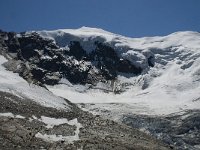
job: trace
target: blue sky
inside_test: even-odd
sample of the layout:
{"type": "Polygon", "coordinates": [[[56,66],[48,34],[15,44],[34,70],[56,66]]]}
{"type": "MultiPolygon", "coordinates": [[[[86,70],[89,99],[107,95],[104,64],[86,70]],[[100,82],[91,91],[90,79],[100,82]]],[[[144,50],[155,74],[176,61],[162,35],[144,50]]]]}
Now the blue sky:
{"type": "Polygon", "coordinates": [[[82,26],[85,26],[101,28],[109,31],[127,36],[134,37],[165,35],[178,31],[191,30],[200,32],[200,0],[0,0],[0,29],[7,31],[15,31],[19,32],[29,30],[41,30],[46,29],[48,30],[64,28],[78,28],[82,26]]]}

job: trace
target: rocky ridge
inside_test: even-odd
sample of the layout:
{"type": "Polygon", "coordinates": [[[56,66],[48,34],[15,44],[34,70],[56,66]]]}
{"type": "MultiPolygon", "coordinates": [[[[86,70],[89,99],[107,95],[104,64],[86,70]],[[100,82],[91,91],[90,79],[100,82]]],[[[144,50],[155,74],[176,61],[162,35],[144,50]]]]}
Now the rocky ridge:
{"type": "MultiPolygon", "coordinates": [[[[95,85],[99,82],[108,83],[108,81],[114,82],[117,78],[118,72],[124,73],[139,74],[142,72],[142,68],[136,66],[129,61],[130,60],[120,58],[114,49],[108,45],[105,44],[98,41],[94,41],[95,50],[90,53],[87,53],[80,44],[79,41],[71,41],[66,49],[58,46],[55,42],[49,39],[41,37],[37,32],[26,33],[22,33],[18,34],[11,32],[8,33],[4,32],[0,32],[1,41],[4,52],[13,58],[7,63],[4,65],[10,70],[19,73],[22,77],[30,82],[38,82],[37,84],[41,85],[45,84],[50,85],[54,85],[58,83],[63,77],[69,81],[74,84],[86,84],[95,85]]],[[[153,58],[152,55],[149,59],[149,66],[153,67],[153,64],[151,60],[153,58]]]]}

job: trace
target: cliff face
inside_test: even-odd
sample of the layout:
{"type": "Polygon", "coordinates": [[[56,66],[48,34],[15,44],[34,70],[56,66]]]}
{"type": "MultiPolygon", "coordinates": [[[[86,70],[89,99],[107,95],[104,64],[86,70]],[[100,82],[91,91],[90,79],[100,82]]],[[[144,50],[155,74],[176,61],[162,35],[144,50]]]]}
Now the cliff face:
{"type": "Polygon", "coordinates": [[[4,47],[7,53],[15,53],[14,59],[22,62],[26,62],[26,66],[21,65],[20,75],[25,78],[32,78],[32,80],[36,80],[43,84],[54,85],[58,83],[62,78],[66,78],[68,80],[72,83],[79,84],[90,84],[94,85],[99,82],[107,82],[110,80],[116,80],[118,72],[125,73],[141,74],[142,68],[134,66],[128,59],[121,59],[113,48],[98,41],[93,42],[94,50],[89,53],[84,50],[79,41],[70,41],[70,42],[67,48],[60,47],[52,40],[45,38],[41,37],[37,32],[27,33],[18,34],[12,33],[1,32],[1,36],[4,37],[2,41],[4,47]]]}

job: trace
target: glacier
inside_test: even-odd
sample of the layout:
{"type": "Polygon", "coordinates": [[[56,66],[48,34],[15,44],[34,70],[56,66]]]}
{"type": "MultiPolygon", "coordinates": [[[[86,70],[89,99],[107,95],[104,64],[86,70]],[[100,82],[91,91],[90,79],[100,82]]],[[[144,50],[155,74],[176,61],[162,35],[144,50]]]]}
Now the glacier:
{"type": "MultiPolygon", "coordinates": [[[[160,115],[164,115],[190,109],[199,109],[200,107],[200,64],[200,33],[190,31],[178,32],[165,36],[134,38],[130,38],[108,32],[101,29],[85,27],[77,29],[62,29],[51,31],[38,31],[39,34],[45,38],[51,39],[61,47],[66,48],[71,40],[79,41],[81,45],[88,53],[94,50],[94,41],[100,41],[114,48],[121,59],[127,59],[137,66],[141,67],[143,71],[140,75],[136,76],[131,74],[126,74],[118,73],[116,84],[130,84],[122,94],[115,94],[111,92],[106,93],[99,89],[104,88],[105,85],[99,84],[97,89],[88,89],[87,86],[79,85],[60,84],[52,86],[47,86],[49,90],[53,92],[54,94],[68,99],[75,103],[92,103],[96,104],[101,103],[123,103],[128,104],[133,107],[132,111],[143,114],[160,115]],[[155,67],[148,67],[148,59],[151,55],[154,59],[153,62],[155,67]],[[138,105],[140,109],[136,110],[138,105]],[[144,110],[141,109],[143,105],[144,110]]],[[[126,109],[126,107],[119,107],[119,109],[126,109]]]]}

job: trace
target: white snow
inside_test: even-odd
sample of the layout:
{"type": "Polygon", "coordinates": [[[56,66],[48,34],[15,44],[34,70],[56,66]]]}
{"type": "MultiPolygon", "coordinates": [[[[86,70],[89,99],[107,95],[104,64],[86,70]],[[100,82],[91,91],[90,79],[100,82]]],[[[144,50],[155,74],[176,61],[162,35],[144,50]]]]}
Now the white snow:
{"type": "Polygon", "coordinates": [[[61,36],[61,37],[65,35],[65,33],[66,33],[77,36],[78,37],[80,37],[84,39],[84,41],[87,41],[88,39],[92,40],[90,39],[100,36],[98,37],[103,37],[107,39],[105,40],[112,41],[114,37],[115,39],[115,36],[120,36],[109,32],[102,29],[86,27],[82,27],[78,29],[62,29],[51,31],[36,31],[39,33],[43,36],[47,38],[50,38],[54,40],[56,37],[61,36]]]}
{"type": "Polygon", "coordinates": [[[56,134],[51,135],[45,134],[41,134],[39,131],[35,136],[38,138],[40,138],[44,140],[49,142],[60,141],[62,140],[67,142],[69,143],[73,143],[75,141],[80,140],[79,136],[80,128],[83,126],[78,122],[77,118],[68,121],[66,118],[53,118],[42,116],[41,115],[41,119],[38,121],[41,121],[48,125],[45,127],[49,128],[53,128],[55,125],[68,124],[72,126],[76,126],[75,135],[71,136],[55,135],[56,134]]]}
{"type": "Polygon", "coordinates": [[[51,60],[52,58],[50,56],[46,55],[43,56],[39,59],[46,59],[51,60]]]}
{"type": "MultiPolygon", "coordinates": [[[[54,118],[43,116],[41,116],[41,119],[39,119],[33,115],[31,119],[30,117],[29,120],[31,123],[33,120],[37,120],[42,122],[46,124],[47,125],[46,128],[53,128],[53,127],[58,125],[67,124],[72,126],[76,126],[76,130],[73,132],[76,133],[72,136],[55,135],[55,134],[51,135],[45,134],[41,134],[39,131],[35,136],[35,137],[40,138],[44,140],[49,142],[60,141],[62,140],[67,142],[69,143],[73,143],[73,142],[81,139],[79,138],[80,128],[83,126],[78,122],[77,118],[75,118],[71,120],[69,120],[65,118],[54,118]]],[[[20,115],[16,115],[10,112],[6,112],[8,113],[0,113],[0,117],[7,117],[12,118],[25,119],[25,117],[20,115]]]]}
{"type": "Polygon", "coordinates": [[[20,115],[14,115],[13,113],[9,112],[7,113],[0,113],[0,118],[1,116],[4,117],[16,118],[21,119],[25,119],[25,117],[20,115]]]}
{"type": "Polygon", "coordinates": [[[47,125],[46,128],[54,128],[52,127],[64,124],[75,125],[78,127],[79,126],[80,127],[82,126],[78,123],[77,118],[76,118],[72,120],[67,121],[69,120],[65,118],[54,118],[43,116],[41,116],[41,119],[37,119],[40,121],[46,124],[47,125]]]}
{"type": "Polygon", "coordinates": [[[133,38],[129,38],[96,28],[83,27],[78,29],[62,29],[51,31],[37,31],[42,37],[54,40],[58,45],[64,48],[68,46],[71,41],[79,41],[82,47],[88,52],[92,52],[95,48],[94,41],[101,41],[110,45],[116,49],[119,56],[127,59],[137,66],[144,68],[146,68],[148,65],[146,60],[148,56],[156,52],[149,50],[153,48],[160,49],[165,49],[171,47],[183,47],[187,52],[191,51],[195,52],[200,46],[200,33],[191,31],[179,32],[174,33],[167,36],[159,37],[155,37],[133,38]]]}
{"type": "MultiPolygon", "coordinates": [[[[130,60],[134,64],[143,68],[144,70],[140,76],[127,75],[119,74],[118,79],[121,84],[131,83],[132,85],[128,87],[124,93],[116,95],[112,93],[106,93],[101,90],[93,89],[88,90],[88,86],[76,85],[70,85],[61,84],[53,86],[48,86],[48,89],[56,95],[66,98],[75,103],[126,103],[132,106],[137,113],[156,114],[168,114],[188,109],[200,109],[200,100],[199,102],[200,95],[200,33],[191,31],[177,32],[166,36],[160,37],[129,38],[111,33],[100,29],[83,27],[79,29],[64,29],[52,31],[40,31],[39,34],[46,38],[51,38],[61,46],[66,47],[69,43],[70,40],[76,40],[80,42],[84,49],[88,52],[94,50],[94,41],[98,40],[109,44],[116,49],[116,51],[121,58],[130,60]],[[149,68],[147,58],[151,56],[155,56],[155,65],[153,68],[149,68]],[[142,107],[136,107],[142,105],[144,109],[139,109],[142,107]]],[[[120,109],[126,109],[124,106],[120,109]]]]}
{"type": "Polygon", "coordinates": [[[55,108],[68,110],[70,109],[68,106],[68,105],[65,100],[56,96],[50,92],[43,88],[39,86],[35,85],[29,84],[22,78],[17,74],[10,71],[7,71],[2,65],[3,63],[7,61],[1,54],[0,57],[0,91],[11,93],[19,97],[24,99],[27,98],[32,100],[46,107],[53,107],[55,108]]]}
{"type": "MultiPolygon", "coordinates": [[[[136,83],[135,87],[132,87],[124,93],[116,95],[112,93],[106,93],[96,89],[86,90],[86,87],[80,86],[69,87],[68,85],[61,84],[53,86],[48,86],[48,89],[54,93],[54,94],[59,96],[64,97],[75,103],[96,103],[94,104],[103,103],[124,103],[128,104],[134,108],[130,111],[144,114],[167,114],[180,111],[182,109],[200,109],[200,101],[193,102],[193,100],[197,99],[200,95],[199,93],[200,89],[199,83],[192,84],[191,79],[186,77],[180,77],[176,74],[173,74],[174,72],[170,70],[176,68],[171,68],[167,73],[161,76],[154,79],[151,84],[147,89],[143,90],[136,83]]],[[[122,112],[118,109],[126,110],[128,105],[118,107],[116,111],[122,112]]],[[[114,107],[111,104],[110,107],[114,107]]]]}
{"type": "Polygon", "coordinates": [[[54,118],[47,117],[43,116],[42,115],[40,121],[46,124],[47,125],[46,128],[53,128],[55,126],[63,124],[68,123],[68,120],[65,118],[58,119],[54,118]]]}
{"type": "Polygon", "coordinates": [[[34,136],[36,137],[45,140],[43,141],[52,142],[63,141],[67,141],[69,143],[73,143],[75,141],[80,140],[73,137],[75,136],[69,136],[55,135],[56,134],[51,135],[47,134],[42,134],[39,132],[34,136]]]}

